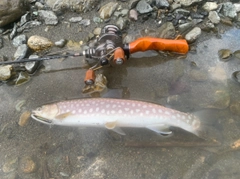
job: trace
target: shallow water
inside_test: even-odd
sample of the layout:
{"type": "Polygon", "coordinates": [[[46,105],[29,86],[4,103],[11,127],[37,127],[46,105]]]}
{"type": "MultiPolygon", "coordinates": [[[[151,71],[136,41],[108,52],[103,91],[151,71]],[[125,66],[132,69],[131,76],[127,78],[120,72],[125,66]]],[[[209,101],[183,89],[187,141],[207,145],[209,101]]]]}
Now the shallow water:
{"type": "MultiPolygon", "coordinates": [[[[240,138],[239,121],[239,116],[232,114],[229,108],[231,104],[240,100],[239,93],[240,85],[231,79],[231,73],[240,70],[240,60],[232,56],[228,62],[219,61],[218,50],[226,48],[235,51],[240,49],[240,29],[233,29],[228,31],[219,38],[214,36],[198,44],[195,51],[190,51],[186,58],[173,54],[160,54],[156,56],[156,52],[148,52],[148,56],[141,57],[142,54],[136,54],[121,67],[107,68],[102,71],[109,81],[108,88],[119,88],[128,87],[130,94],[130,99],[136,99],[154,102],[180,111],[195,113],[204,110],[203,120],[210,126],[221,132],[220,139],[221,145],[217,147],[185,147],[181,146],[163,147],[158,147],[159,143],[170,142],[203,142],[191,134],[177,129],[174,130],[174,136],[170,138],[165,138],[145,129],[125,129],[127,136],[120,136],[104,129],[64,127],[55,126],[51,127],[44,125],[32,120],[25,126],[21,127],[17,124],[20,114],[26,110],[31,110],[37,107],[50,102],[76,98],[82,98],[83,79],[86,69],[82,69],[84,65],[82,59],[76,60],[69,59],[64,61],[55,60],[45,63],[53,72],[43,72],[38,75],[32,76],[30,82],[19,86],[9,86],[5,84],[0,87],[1,112],[0,117],[1,122],[0,127],[0,143],[1,147],[0,162],[1,168],[11,157],[21,159],[27,156],[32,156],[37,163],[37,171],[30,174],[24,174],[19,167],[15,168],[19,176],[24,179],[41,178],[45,165],[53,178],[162,178],[239,178],[240,153],[236,150],[232,150],[230,145],[240,138]],[[80,69],[61,71],[61,69],[79,67],[80,69]],[[63,174],[70,175],[69,177],[64,177],[63,174]],[[135,144],[139,147],[130,147],[135,144]]],[[[7,174],[0,170],[0,175],[7,178],[11,172],[7,174]]]]}

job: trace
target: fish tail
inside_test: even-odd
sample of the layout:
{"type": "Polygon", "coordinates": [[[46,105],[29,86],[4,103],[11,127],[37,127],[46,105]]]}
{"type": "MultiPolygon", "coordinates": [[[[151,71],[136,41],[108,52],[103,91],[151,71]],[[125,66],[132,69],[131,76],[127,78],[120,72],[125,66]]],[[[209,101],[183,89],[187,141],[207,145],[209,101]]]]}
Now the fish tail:
{"type": "Polygon", "coordinates": [[[217,119],[218,119],[214,114],[212,111],[208,110],[203,110],[205,111],[200,111],[196,113],[193,114],[200,119],[200,124],[198,128],[196,129],[194,133],[200,138],[204,139],[204,140],[216,142],[221,142],[223,138],[221,131],[221,126],[217,119]]]}

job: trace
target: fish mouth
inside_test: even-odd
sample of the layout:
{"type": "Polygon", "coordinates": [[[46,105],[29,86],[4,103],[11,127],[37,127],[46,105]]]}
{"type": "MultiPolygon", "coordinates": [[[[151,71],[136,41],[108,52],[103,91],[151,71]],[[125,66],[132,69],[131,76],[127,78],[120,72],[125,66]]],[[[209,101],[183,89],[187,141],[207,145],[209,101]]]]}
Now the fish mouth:
{"type": "Polygon", "coordinates": [[[52,124],[52,120],[50,120],[41,116],[39,116],[35,114],[31,114],[31,117],[35,120],[42,123],[50,125],[48,124],[52,124]]]}

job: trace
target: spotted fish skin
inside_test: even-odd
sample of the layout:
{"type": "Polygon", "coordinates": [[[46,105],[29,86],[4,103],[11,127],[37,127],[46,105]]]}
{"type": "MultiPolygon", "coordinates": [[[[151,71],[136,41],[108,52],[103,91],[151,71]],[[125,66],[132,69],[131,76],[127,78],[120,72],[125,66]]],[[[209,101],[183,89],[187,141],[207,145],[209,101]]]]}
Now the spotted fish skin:
{"type": "Polygon", "coordinates": [[[124,134],[120,127],[147,128],[154,131],[158,133],[166,134],[170,134],[169,127],[172,126],[181,128],[198,136],[198,131],[200,130],[201,124],[200,120],[195,116],[191,114],[185,113],[168,108],[152,103],[145,102],[141,101],[120,99],[100,98],[90,98],[88,99],[81,99],[65,101],[52,104],[46,105],[32,112],[32,117],[40,122],[46,123],[42,119],[46,119],[52,124],[68,126],[86,126],[105,127],[109,129],[113,130],[121,134],[124,134]]]}

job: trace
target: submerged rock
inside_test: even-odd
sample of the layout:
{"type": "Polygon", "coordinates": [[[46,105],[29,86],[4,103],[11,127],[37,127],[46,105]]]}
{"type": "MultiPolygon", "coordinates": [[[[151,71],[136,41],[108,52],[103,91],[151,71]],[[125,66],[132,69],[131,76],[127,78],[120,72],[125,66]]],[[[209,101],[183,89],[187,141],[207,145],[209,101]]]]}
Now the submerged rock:
{"type": "Polygon", "coordinates": [[[30,48],[35,51],[39,51],[47,49],[53,46],[53,43],[48,39],[47,38],[35,35],[33,36],[32,36],[29,38],[27,43],[29,47],[30,48]]]}
{"type": "Polygon", "coordinates": [[[9,173],[16,170],[18,165],[18,158],[16,157],[11,157],[7,159],[3,166],[2,171],[5,173],[9,173]]]}
{"type": "Polygon", "coordinates": [[[240,50],[238,50],[234,52],[234,56],[238,58],[239,60],[240,58],[240,50]]]}
{"type": "Polygon", "coordinates": [[[4,66],[0,66],[0,81],[4,81],[9,79],[11,76],[12,66],[11,65],[8,65],[4,66]]]}
{"type": "Polygon", "coordinates": [[[235,71],[232,75],[232,79],[236,82],[240,84],[240,71],[235,71]]]}
{"type": "Polygon", "coordinates": [[[12,22],[13,22],[21,17],[22,15],[26,13],[28,6],[28,2],[25,0],[1,0],[0,3],[0,27],[2,27],[12,22]]]}
{"type": "Polygon", "coordinates": [[[30,118],[31,114],[29,111],[26,111],[21,114],[18,124],[20,124],[18,125],[22,127],[26,125],[30,118]]]}
{"type": "Polygon", "coordinates": [[[19,163],[20,169],[23,173],[34,173],[37,169],[37,165],[35,161],[34,161],[32,157],[27,157],[29,156],[22,158],[19,163]]]}
{"type": "Polygon", "coordinates": [[[15,83],[15,85],[20,85],[25,83],[29,81],[30,77],[29,79],[29,76],[27,72],[20,72],[18,77],[15,83]]]}
{"type": "Polygon", "coordinates": [[[186,34],[185,39],[190,43],[194,42],[201,34],[201,29],[199,27],[195,27],[195,28],[191,30],[191,31],[186,34]]]}
{"type": "Polygon", "coordinates": [[[100,15],[100,16],[102,19],[106,19],[110,18],[116,9],[118,5],[118,3],[114,2],[110,2],[101,7],[99,11],[100,15]]]}
{"type": "Polygon", "coordinates": [[[219,57],[223,60],[221,61],[227,61],[227,60],[232,54],[231,50],[227,49],[222,49],[218,51],[218,53],[219,57]]]}

